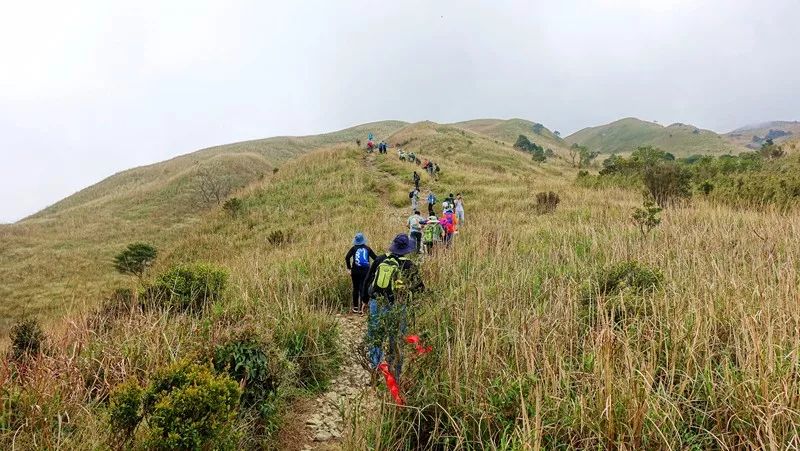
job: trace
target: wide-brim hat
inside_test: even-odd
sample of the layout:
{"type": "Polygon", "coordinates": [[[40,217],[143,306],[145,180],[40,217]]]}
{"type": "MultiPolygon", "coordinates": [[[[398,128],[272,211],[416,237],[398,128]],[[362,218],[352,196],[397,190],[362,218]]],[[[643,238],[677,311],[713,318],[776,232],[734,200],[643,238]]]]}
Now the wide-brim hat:
{"type": "Polygon", "coordinates": [[[438,222],[439,220],[437,216],[432,215],[428,217],[428,221],[431,222],[438,222]]]}
{"type": "Polygon", "coordinates": [[[406,255],[415,251],[416,249],[416,241],[412,238],[405,234],[398,234],[393,240],[389,247],[389,252],[398,255],[406,255]]]}
{"type": "Polygon", "coordinates": [[[361,245],[366,244],[367,241],[365,236],[363,235],[365,234],[358,232],[355,236],[353,240],[353,244],[356,245],[361,245]]]}

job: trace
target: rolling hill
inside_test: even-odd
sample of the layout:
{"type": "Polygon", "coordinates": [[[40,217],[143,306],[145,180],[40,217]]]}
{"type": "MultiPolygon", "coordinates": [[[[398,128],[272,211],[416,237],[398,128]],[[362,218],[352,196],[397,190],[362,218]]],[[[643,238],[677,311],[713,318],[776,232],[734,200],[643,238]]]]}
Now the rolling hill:
{"type": "Polygon", "coordinates": [[[695,154],[722,154],[737,153],[748,149],[741,146],[731,143],[713,131],[700,129],[691,125],[677,123],[667,126],[632,118],[626,118],[604,125],[586,128],[572,134],[564,139],[569,144],[577,143],[588,147],[593,150],[603,153],[624,153],[634,151],[637,147],[650,145],[671,153],[677,156],[687,156],[695,154]]]}
{"type": "Polygon", "coordinates": [[[532,141],[545,147],[558,148],[564,148],[568,146],[559,136],[541,124],[522,119],[514,119],[505,120],[499,119],[482,119],[472,120],[455,123],[450,125],[477,133],[506,142],[511,144],[515,143],[519,135],[525,135],[532,141]]]}
{"type": "Polygon", "coordinates": [[[758,149],[768,139],[772,139],[774,143],[779,144],[788,141],[794,140],[800,137],[800,121],[772,121],[758,124],[742,127],[723,135],[726,139],[735,144],[741,146],[745,146],[752,149],[758,149]]]}
{"type": "Polygon", "coordinates": [[[98,298],[108,282],[122,280],[119,276],[106,271],[113,254],[129,242],[146,241],[161,245],[179,238],[199,222],[208,211],[218,206],[214,199],[205,199],[201,185],[211,185],[222,194],[235,193],[257,181],[270,178],[274,170],[291,158],[325,147],[354,142],[372,132],[378,138],[384,137],[407,124],[399,121],[384,121],[362,125],[331,133],[301,137],[276,137],[207,148],[162,162],[120,172],[14,224],[0,226],[0,324],[0,331],[4,331],[17,318],[28,315],[52,316],[68,307],[98,298]]]}

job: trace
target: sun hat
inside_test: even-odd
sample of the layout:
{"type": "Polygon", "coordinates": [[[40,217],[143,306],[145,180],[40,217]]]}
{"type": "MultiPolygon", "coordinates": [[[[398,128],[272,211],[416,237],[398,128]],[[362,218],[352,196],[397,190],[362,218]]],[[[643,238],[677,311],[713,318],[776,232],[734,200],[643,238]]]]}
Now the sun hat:
{"type": "Polygon", "coordinates": [[[404,234],[398,234],[393,240],[391,244],[388,249],[390,253],[398,255],[406,255],[415,251],[416,247],[416,243],[414,239],[410,238],[404,234]]]}
{"type": "Polygon", "coordinates": [[[353,245],[362,245],[366,244],[367,241],[363,233],[359,232],[357,232],[353,240],[353,245]]]}
{"type": "Polygon", "coordinates": [[[428,221],[431,222],[438,222],[438,218],[434,215],[432,215],[428,217],[428,221]]]}

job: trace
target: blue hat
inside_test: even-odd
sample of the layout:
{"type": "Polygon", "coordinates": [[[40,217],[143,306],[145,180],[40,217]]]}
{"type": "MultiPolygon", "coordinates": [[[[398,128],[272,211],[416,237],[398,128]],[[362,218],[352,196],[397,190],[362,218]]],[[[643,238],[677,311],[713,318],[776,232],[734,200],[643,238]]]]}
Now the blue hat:
{"type": "Polygon", "coordinates": [[[398,255],[406,255],[415,251],[416,247],[416,241],[405,234],[398,234],[394,239],[389,248],[389,252],[398,255]]]}
{"type": "Polygon", "coordinates": [[[362,245],[366,244],[367,241],[363,233],[359,232],[355,235],[353,242],[353,245],[362,245]]]}

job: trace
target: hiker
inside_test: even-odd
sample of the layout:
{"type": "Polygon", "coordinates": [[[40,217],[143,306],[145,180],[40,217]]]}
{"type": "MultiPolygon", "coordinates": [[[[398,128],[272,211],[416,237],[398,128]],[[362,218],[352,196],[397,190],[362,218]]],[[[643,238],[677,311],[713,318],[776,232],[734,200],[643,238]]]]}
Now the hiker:
{"type": "Polygon", "coordinates": [[[415,248],[417,253],[419,252],[422,240],[422,227],[425,220],[420,214],[419,210],[415,210],[412,215],[408,218],[407,222],[409,229],[409,235],[415,242],[415,248]]]}
{"type": "Polygon", "coordinates": [[[369,271],[370,264],[370,260],[374,261],[377,257],[373,250],[367,245],[367,241],[363,233],[360,232],[355,235],[352,246],[345,256],[346,267],[350,273],[353,285],[352,302],[352,312],[362,314],[364,306],[368,300],[363,294],[363,285],[369,271]]]}
{"type": "Polygon", "coordinates": [[[422,238],[425,254],[431,254],[435,243],[440,242],[445,234],[444,230],[438,219],[435,215],[430,215],[424,226],[422,234],[422,238]]]}
{"type": "Polygon", "coordinates": [[[437,201],[437,199],[432,190],[428,190],[427,200],[426,198],[428,205],[428,215],[431,216],[435,216],[436,214],[434,210],[435,205],[437,201]]]}
{"type": "Polygon", "coordinates": [[[414,252],[415,244],[406,234],[399,234],[393,240],[386,255],[379,256],[370,267],[365,288],[369,297],[369,314],[367,328],[367,341],[369,348],[369,358],[373,368],[377,368],[384,356],[384,341],[388,341],[387,362],[396,379],[399,380],[402,364],[402,353],[400,349],[406,326],[406,296],[425,290],[417,266],[405,256],[414,252]]]}
{"type": "Polygon", "coordinates": [[[455,200],[455,211],[458,227],[462,226],[464,223],[464,212],[463,199],[461,193],[458,193],[455,200]]]}
{"type": "Polygon", "coordinates": [[[368,152],[372,152],[374,148],[374,144],[371,140],[367,142],[367,146],[368,152]]]}
{"type": "Polygon", "coordinates": [[[361,142],[361,140],[360,139],[356,139],[356,143],[358,148],[360,148],[361,142]]]}
{"type": "Polygon", "coordinates": [[[419,173],[418,175],[417,171],[414,171],[412,177],[415,187],[416,190],[419,190],[420,178],[419,173]]]}
{"type": "Polygon", "coordinates": [[[399,158],[401,161],[405,161],[406,157],[406,155],[404,151],[400,150],[398,152],[399,158]]]}
{"type": "Polygon", "coordinates": [[[419,193],[418,189],[414,189],[409,193],[409,197],[411,200],[411,207],[412,211],[416,211],[418,208],[419,197],[419,193]]]}
{"type": "Polygon", "coordinates": [[[407,154],[406,160],[412,162],[412,163],[416,161],[416,157],[414,153],[412,152],[407,154]]]}
{"type": "Polygon", "coordinates": [[[434,173],[433,175],[434,179],[438,181],[438,180],[440,173],[440,168],[438,164],[435,164],[434,167],[434,173]]]}
{"type": "Polygon", "coordinates": [[[445,232],[444,241],[446,247],[449,248],[451,244],[453,235],[455,233],[456,221],[455,217],[452,210],[452,205],[445,201],[443,204],[443,214],[439,221],[445,232]]]}

